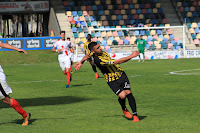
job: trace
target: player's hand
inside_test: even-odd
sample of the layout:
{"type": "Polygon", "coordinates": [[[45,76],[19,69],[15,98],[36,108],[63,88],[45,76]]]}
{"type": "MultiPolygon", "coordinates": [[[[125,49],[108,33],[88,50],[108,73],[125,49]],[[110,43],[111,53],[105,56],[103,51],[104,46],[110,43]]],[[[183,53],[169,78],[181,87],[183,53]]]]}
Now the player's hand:
{"type": "Polygon", "coordinates": [[[133,51],[132,54],[132,58],[136,57],[140,54],[139,53],[136,49],[136,51],[133,51]]]}
{"type": "Polygon", "coordinates": [[[57,49],[58,52],[62,52],[62,49],[57,49]]]}
{"type": "Polygon", "coordinates": [[[79,62],[74,65],[75,71],[80,69],[82,65],[82,64],[83,63],[79,62]]]}
{"type": "Polygon", "coordinates": [[[27,55],[29,54],[24,50],[20,49],[19,48],[18,52],[23,53],[27,55]]]}

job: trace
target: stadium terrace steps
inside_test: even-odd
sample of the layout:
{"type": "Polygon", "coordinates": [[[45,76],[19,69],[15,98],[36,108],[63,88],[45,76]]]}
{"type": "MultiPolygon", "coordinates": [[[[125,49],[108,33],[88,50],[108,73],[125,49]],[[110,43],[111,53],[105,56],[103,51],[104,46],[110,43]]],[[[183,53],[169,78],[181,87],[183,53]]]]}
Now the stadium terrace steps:
{"type": "Polygon", "coordinates": [[[66,38],[69,37],[70,37],[72,42],[75,43],[74,35],[73,34],[70,23],[69,22],[68,18],[65,14],[65,8],[63,4],[63,1],[61,0],[57,0],[55,1],[51,1],[51,5],[52,5],[55,11],[56,16],[60,27],[61,32],[63,29],[66,33],[66,38]]]}
{"type": "Polygon", "coordinates": [[[171,1],[167,0],[159,0],[160,4],[161,2],[161,6],[163,10],[163,11],[165,14],[166,19],[167,19],[169,24],[172,26],[182,25],[180,22],[180,21],[173,6],[172,5],[171,1]]]}

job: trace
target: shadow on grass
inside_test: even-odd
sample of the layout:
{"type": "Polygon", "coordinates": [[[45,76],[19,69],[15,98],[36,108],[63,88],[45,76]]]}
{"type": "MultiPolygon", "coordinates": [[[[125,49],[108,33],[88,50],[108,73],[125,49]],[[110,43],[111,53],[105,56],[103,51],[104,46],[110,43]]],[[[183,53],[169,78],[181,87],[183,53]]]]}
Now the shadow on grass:
{"type": "MultiPolygon", "coordinates": [[[[20,99],[16,99],[20,104],[23,107],[34,106],[38,106],[53,105],[69,104],[71,104],[81,102],[92,100],[93,99],[81,97],[71,96],[62,96],[60,97],[51,97],[35,98],[20,99]]],[[[0,109],[5,108],[10,108],[10,106],[6,104],[1,102],[0,105],[0,109]]]]}
{"type": "Polygon", "coordinates": [[[75,85],[70,85],[73,87],[80,86],[84,86],[91,85],[93,84],[77,84],[75,85]]]}
{"type": "MultiPolygon", "coordinates": [[[[25,121],[22,119],[15,119],[17,120],[13,120],[12,122],[2,123],[0,123],[0,125],[6,125],[10,123],[14,123],[22,125],[21,124],[25,121]]],[[[38,119],[30,119],[29,121],[29,125],[30,125],[38,119]]]]}
{"type": "MultiPolygon", "coordinates": [[[[105,117],[123,117],[128,120],[132,120],[134,119],[129,119],[127,118],[123,115],[112,115],[108,116],[102,116],[105,117]]],[[[140,121],[141,120],[142,120],[146,118],[148,116],[142,116],[138,115],[140,121]]]]}

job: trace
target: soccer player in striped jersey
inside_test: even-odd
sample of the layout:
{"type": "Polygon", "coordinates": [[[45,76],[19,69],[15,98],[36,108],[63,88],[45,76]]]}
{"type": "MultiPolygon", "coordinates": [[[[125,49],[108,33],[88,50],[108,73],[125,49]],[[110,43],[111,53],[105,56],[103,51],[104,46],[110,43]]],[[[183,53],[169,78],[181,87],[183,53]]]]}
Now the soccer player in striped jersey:
{"type": "Polygon", "coordinates": [[[71,80],[70,68],[71,64],[70,58],[69,51],[71,48],[71,42],[66,40],[65,39],[65,31],[61,31],[60,33],[61,39],[60,39],[54,43],[52,50],[54,52],[58,52],[58,60],[61,68],[63,72],[66,76],[67,81],[67,85],[64,87],[68,88],[71,80]]]}
{"type": "MultiPolygon", "coordinates": [[[[84,51],[85,55],[88,54],[90,54],[90,51],[88,47],[88,44],[92,42],[91,39],[91,34],[88,34],[87,36],[87,40],[88,40],[84,45],[84,51]]],[[[99,74],[97,73],[96,66],[93,62],[93,58],[91,57],[92,58],[88,58],[87,61],[89,61],[91,65],[93,70],[95,73],[95,78],[98,79],[99,78],[99,74]]]]}
{"type": "Polygon", "coordinates": [[[88,56],[88,54],[83,57],[82,60],[74,65],[75,70],[79,70],[86,59],[93,57],[94,58],[94,62],[101,71],[103,74],[109,86],[116,95],[118,95],[118,101],[121,106],[123,112],[126,118],[132,119],[133,117],[133,122],[138,122],[139,120],[138,115],[137,117],[136,102],[134,96],[133,96],[131,91],[130,84],[129,80],[123,69],[117,64],[120,64],[129,61],[130,59],[138,56],[140,52],[136,51],[132,52],[133,53],[129,56],[115,60],[109,57],[108,53],[107,52],[103,52],[100,46],[100,45],[95,42],[91,42],[88,46],[88,47],[91,51],[91,52],[88,56]],[[133,115],[130,113],[126,107],[125,100],[127,97],[128,101],[133,113],[133,115]]]}
{"type": "MultiPolygon", "coordinates": [[[[10,87],[7,83],[6,76],[4,73],[3,69],[2,68],[0,64],[0,97],[4,103],[8,104],[9,105],[13,108],[23,117],[24,121],[22,124],[22,126],[27,126],[29,122],[29,120],[31,116],[31,114],[26,112],[20,105],[17,100],[14,99],[9,96],[10,93],[12,93],[12,89],[10,87]]],[[[12,46],[12,45],[5,43],[0,43],[0,47],[6,48],[8,49],[12,49],[22,53],[25,53],[27,56],[27,52],[25,50],[19,49],[15,47],[12,46]]]]}

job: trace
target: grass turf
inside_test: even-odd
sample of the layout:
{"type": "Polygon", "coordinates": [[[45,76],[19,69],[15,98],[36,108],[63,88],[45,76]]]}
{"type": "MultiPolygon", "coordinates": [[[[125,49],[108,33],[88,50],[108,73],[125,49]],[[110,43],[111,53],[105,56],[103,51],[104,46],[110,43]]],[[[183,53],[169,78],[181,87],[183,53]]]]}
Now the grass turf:
{"type": "MultiPolygon", "coordinates": [[[[57,62],[57,55],[48,50],[42,51],[29,51],[29,57],[12,51],[6,52],[0,52],[1,60],[1,64],[6,74],[8,83],[14,92],[10,96],[18,100],[27,112],[31,112],[32,116],[30,123],[27,127],[22,127],[21,124],[23,121],[19,115],[11,108],[2,102],[0,104],[0,126],[1,132],[6,132],[11,133],[15,132],[42,133],[62,133],[71,132],[76,133],[100,132],[104,133],[111,132],[118,132],[165,133],[172,132],[183,133],[197,133],[200,129],[199,111],[200,75],[200,70],[193,70],[199,68],[200,64],[200,59],[155,60],[148,60],[145,62],[130,61],[120,65],[125,71],[128,76],[131,83],[132,92],[136,99],[139,117],[141,121],[137,123],[132,123],[132,121],[124,118],[117,100],[117,97],[108,86],[101,73],[99,79],[95,79],[95,76],[90,65],[86,61],[81,70],[73,73],[73,79],[69,88],[65,88],[66,83],[65,78],[61,71],[57,62]],[[169,74],[173,71],[180,71],[179,73],[186,75],[169,74]],[[182,71],[180,70],[191,70],[189,71],[182,71]]],[[[130,109],[127,101],[127,107],[130,109]]]]}

